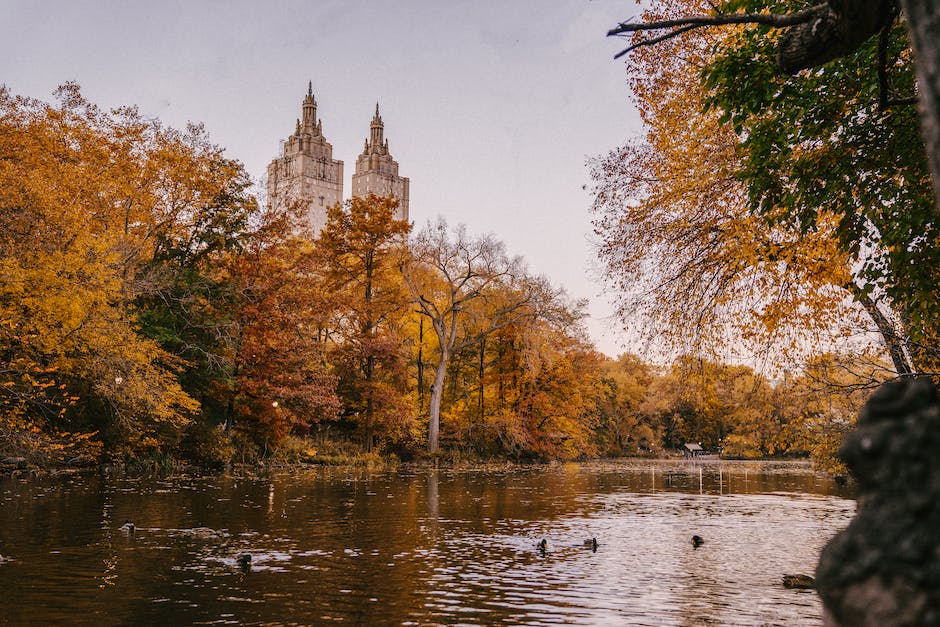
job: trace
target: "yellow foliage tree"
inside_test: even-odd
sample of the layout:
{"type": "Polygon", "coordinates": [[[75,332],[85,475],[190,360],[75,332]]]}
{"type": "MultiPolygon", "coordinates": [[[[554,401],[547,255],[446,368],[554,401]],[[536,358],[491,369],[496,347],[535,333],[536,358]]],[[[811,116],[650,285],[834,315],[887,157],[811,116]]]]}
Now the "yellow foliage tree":
{"type": "Polygon", "coordinates": [[[189,252],[202,255],[212,235],[226,237],[221,228],[213,230],[212,215],[236,208],[228,196],[243,189],[247,178],[241,165],[223,158],[198,126],[181,133],[144,118],[132,107],[104,112],[83,98],[77,86],[69,83],[57,90],[57,106],[14,95],[0,87],[0,396],[0,415],[25,417],[51,430],[70,426],[103,429],[112,440],[132,447],[154,443],[153,434],[174,434],[199,406],[181,387],[177,377],[185,362],[143,334],[134,302],[144,294],[159,292],[162,285],[157,260],[171,242],[200,242],[189,252]]]}
{"type": "MultiPolygon", "coordinates": [[[[902,347],[903,321],[893,311],[889,301],[853,274],[861,259],[848,255],[838,246],[838,215],[821,211],[808,229],[795,229],[783,219],[755,215],[748,209],[747,190],[736,175],[741,169],[738,137],[715,110],[704,111],[705,94],[699,78],[719,37],[734,37],[734,30],[704,30],[636,50],[630,57],[631,85],[647,130],[644,140],[628,144],[593,162],[596,226],[607,277],[620,291],[619,312],[625,324],[636,328],[668,354],[691,352],[706,355],[743,353],[750,357],[762,355],[774,364],[795,364],[834,342],[879,333],[901,373],[910,371],[909,360],[902,347]]],[[[657,20],[708,8],[705,2],[663,0],[644,19],[657,20]]]]}

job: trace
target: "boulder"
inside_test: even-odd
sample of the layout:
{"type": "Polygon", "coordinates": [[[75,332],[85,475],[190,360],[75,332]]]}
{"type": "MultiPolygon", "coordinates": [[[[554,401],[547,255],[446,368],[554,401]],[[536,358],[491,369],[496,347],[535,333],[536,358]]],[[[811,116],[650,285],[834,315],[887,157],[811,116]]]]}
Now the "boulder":
{"type": "Polygon", "coordinates": [[[864,626],[940,625],[940,408],[936,389],[928,378],[908,378],[887,383],[878,389],[862,410],[856,428],[846,435],[839,453],[858,482],[858,502],[856,516],[845,530],[834,537],[823,550],[816,572],[817,589],[825,604],[827,625],[864,626]]]}

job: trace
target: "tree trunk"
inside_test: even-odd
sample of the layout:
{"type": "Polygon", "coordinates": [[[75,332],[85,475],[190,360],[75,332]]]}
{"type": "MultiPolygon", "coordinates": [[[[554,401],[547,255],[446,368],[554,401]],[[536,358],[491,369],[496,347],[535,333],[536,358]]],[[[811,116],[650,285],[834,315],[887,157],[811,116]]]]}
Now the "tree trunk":
{"type": "Polygon", "coordinates": [[[485,447],[485,399],[484,377],[485,373],[485,354],[486,338],[481,339],[478,368],[479,387],[478,404],[481,438],[481,448],[485,447]]]}
{"type": "Polygon", "coordinates": [[[428,441],[428,452],[432,454],[438,452],[439,444],[440,410],[446,371],[450,356],[448,352],[442,351],[436,370],[434,382],[431,390],[429,414],[428,441]]]}
{"type": "Polygon", "coordinates": [[[366,407],[366,446],[367,452],[372,452],[374,441],[374,407],[373,400],[374,388],[373,384],[374,374],[374,357],[370,356],[366,358],[366,390],[367,394],[366,407]]]}
{"type": "Polygon", "coordinates": [[[852,53],[894,19],[895,0],[828,0],[813,7],[813,16],[809,21],[792,26],[783,31],[778,43],[777,60],[778,67],[785,73],[794,74],[803,69],[819,66],[829,61],[852,53]]]}
{"type": "Polygon", "coordinates": [[[417,366],[418,409],[419,414],[423,412],[424,400],[425,393],[423,351],[424,319],[422,315],[419,320],[419,334],[418,343],[417,366]]]}
{"type": "Polygon", "coordinates": [[[914,370],[905,350],[904,341],[899,335],[894,325],[882,312],[872,298],[853,281],[849,281],[846,286],[858,303],[862,305],[876,326],[884,342],[896,371],[897,375],[910,375],[914,370]]]}
{"type": "Polygon", "coordinates": [[[935,194],[935,210],[940,214],[940,109],[940,39],[940,0],[900,0],[901,7],[907,18],[908,30],[914,53],[919,96],[922,133],[925,142],[929,168],[935,194]]]}

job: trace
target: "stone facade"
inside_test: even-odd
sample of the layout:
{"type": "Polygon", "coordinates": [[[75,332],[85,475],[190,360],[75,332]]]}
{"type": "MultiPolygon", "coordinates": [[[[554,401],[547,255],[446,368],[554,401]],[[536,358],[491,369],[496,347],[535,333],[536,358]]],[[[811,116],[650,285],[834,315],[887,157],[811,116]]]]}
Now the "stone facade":
{"type": "Polygon", "coordinates": [[[379,112],[379,105],[376,103],[376,111],[371,123],[370,137],[366,139],[364,149],[357,159],[355,173],[352,178],[352,196],[364,197],[371,193],[382,196],[395,196],[399,201],[399,207],[395,217],[402,220],[409,220],[409,178],[399,176],[399,164],[391,156],[389,152],[388,140],[384,138],[384,125],[379,112]]]}
{"type": "MultiPolygon", "coordinates": [[[[325,225],[327,208],[343,201],[343,161],[333,159],[332,146],[322,134],[322,123],[317,117],[317,104],[312,92],[312,82],[302,105],[302,118],[296,121],[295,132],[285,140],[281,155],[270,163],[267,170],[267,184],[268,202],[276,208],[296,202],[303,203],[310,230],[317,235],[325,225]]],[[[355,173],[352,178],[354,196],[364,197],[370,193],[395,196],[400,202],[396,218],[407,220],[409,215],[409,178],[399,176],[399,164],[389,155],[388,142],[384,137],[384,126],[377,106],[363,153],[357,159],[355,173]]]]}
{"type": "Polygon", "coordinates": [[[302,119],[297,120],[294,133],[285,141],[282,154],[269,164],[267,172],[268,178],[267,185],[268,201],[275,207],[296,201],[304,202],[308,222],[314,233],[318,233],[326,223],[326,208],[343,200],[343,162],[332,158],[332,146],[325,138],[322,132],[322,122],[316,118],[317,104],[312,92],[312,82],[302,105],[302,119]]]}

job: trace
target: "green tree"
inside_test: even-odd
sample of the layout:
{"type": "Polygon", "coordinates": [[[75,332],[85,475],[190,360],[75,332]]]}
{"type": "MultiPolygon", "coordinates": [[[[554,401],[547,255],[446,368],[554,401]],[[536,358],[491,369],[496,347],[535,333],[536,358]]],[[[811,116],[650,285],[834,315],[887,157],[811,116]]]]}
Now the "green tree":
{"type": "Polygon", "coordinates": [[[821,232],[832,238],[852,275],[841,286],[866,310],[884,339],[898,373],[933,369],[936,358],[937,215],[933,210],[929,177],[910,97],[913,93],[913,63],[905,34],[900,27],[891,28],[892,14],[880,17],[881,38],[869,38],[875,31],[860,29],[861,37],[846,47],[830,47],[800,61],[796,69],[829,62],[815,70],[787,76],[776,71],[793,45],[832,16],[824,3],[796,13],[788,3],[760,2],[728,2],[715,8],[715,14],[692,18],[685,17],[702,9],[700,4],[662,3],[645,24],[626,24],[614,30],[622,32],[677,27],[660,37],[636,39],[632,48],[677,43],[673,37],[701,27],[729,24],[752,24],[756,26],[720,32],[709,30],[684,49],[707,51],[703,73],[708,113],[731,125],[737,139],[733,179],[743,185],[746,213],[786,239],[817,238],[821,232]],[[772,29],[793,27],[777,39],[772,29]],[[702,49],[702,40],[715,43],[702,49]]]}

